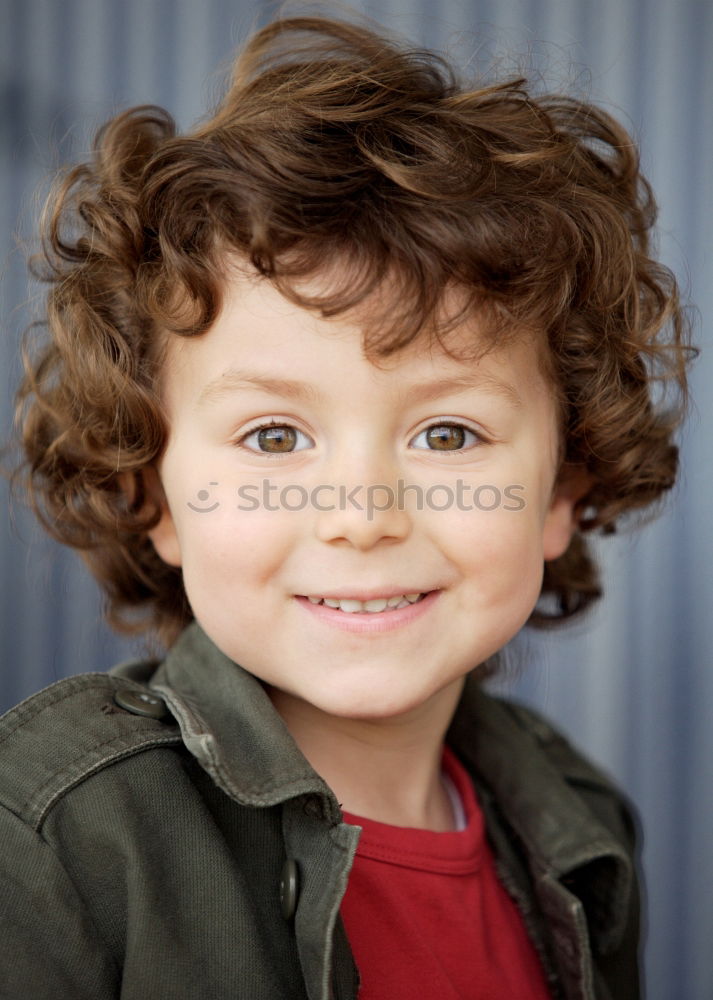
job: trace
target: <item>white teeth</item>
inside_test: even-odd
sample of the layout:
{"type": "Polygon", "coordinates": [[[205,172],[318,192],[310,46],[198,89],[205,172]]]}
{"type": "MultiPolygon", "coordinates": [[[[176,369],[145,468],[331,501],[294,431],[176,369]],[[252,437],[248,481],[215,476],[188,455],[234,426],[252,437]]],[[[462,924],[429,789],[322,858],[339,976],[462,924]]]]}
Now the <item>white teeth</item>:
{"type": "Polygon", "coordinates": [[[343,612],[350,613],[354,613],[363,610],[363,602],[358,600],[346,599],[339,599],[338,606],[343,612]]]}
{"type": "Polygon", "coordinates": [[[377,598],[362,602],[356,599],[342,599],[322,598],[311,596],[307,599],[313,604],[323,604],[331,608],[340,610],[346,613],[380,613],[386,610],[399,609],[407,607],[416,602],[422,597],[422,592],[403,595],[398,595],[388,598],[377,598]]]}

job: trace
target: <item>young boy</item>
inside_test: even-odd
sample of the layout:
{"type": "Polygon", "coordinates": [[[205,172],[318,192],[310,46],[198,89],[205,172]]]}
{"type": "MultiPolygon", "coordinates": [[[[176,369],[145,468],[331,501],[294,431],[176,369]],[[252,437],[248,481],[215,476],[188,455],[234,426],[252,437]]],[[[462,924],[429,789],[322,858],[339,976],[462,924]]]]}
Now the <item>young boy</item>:
{"type": "Polygon", "coordinates": [[[499,649],[527,622],[559,622],[584,609],[600,592],[582,534],[653,502],[675,481],[674,418],[654,412],[650,385],[662,376],[685,388],[685,330],[672,278],[646,254],[654,208],[628,135],[605,113],[569,99],[529,96],[522,79],[469,89],[432,54],[407,50],[358,26],[322,19],[290,19],[263,28],[240,55],[230,90],[212,119],[180,138],[165,112],[145,107],[120,115],[100,131],[93,160],[69,172],[50,205],[45,246],[50,338],[29,362],[19,401],[29,484],[39,514],[55,536],[79,548],[105,588],[113,623],[159,632],[167,657],[67,679],[31,698],[2,719],[0,785],[3,874],[1,996],[82,1000],[340,998],[633,998],[638,996],[638,912],[631,817],[618,792],[541,718],[482,691],[499,649]]]}

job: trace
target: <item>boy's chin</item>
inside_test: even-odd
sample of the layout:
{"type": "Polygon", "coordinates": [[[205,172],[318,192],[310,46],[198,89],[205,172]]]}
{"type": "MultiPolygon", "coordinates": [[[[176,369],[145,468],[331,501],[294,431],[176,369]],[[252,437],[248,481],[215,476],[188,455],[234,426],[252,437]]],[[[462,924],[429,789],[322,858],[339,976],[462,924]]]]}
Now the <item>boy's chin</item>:
{"type": "Polygon", "coordinates": [[[338,721],[342,723],[371,724],[405,723],[412,719],[420,719],[432,710],[441,711],[441,705],[445,702],[454,709],[466,678],[462,677],[443,687],[428,687],[415,691],[412,686],[407,690],[401,689],[396,685],[360,685],[353,690],[345,685],[334,691],[322,690],[318,696],[288,692],[263,682],[263,685],[277,711],[284,716],[297,712],[303,716],[310,715],[317,719],[338,721]]]}

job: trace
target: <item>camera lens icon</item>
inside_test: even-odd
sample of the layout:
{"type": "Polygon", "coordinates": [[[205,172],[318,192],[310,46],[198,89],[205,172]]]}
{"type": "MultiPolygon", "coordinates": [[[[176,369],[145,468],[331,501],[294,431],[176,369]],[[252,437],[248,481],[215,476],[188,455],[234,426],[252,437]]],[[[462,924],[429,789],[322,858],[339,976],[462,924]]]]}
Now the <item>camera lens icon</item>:
{"type": "MultiPolygon", "coordinates": [[[[215,510],[221,505],[217,500],[208,506],[197,506],[188,500],[187,505],[192,511],[203,513],[210,512],[215,510]]],[[[201,489],[196,493],[196,498],[203,504],[210,500],[210,491],[206,489],[201,489]]],[[[218,482],[210,482],[208,486],[218,486],[218,482]]]]}

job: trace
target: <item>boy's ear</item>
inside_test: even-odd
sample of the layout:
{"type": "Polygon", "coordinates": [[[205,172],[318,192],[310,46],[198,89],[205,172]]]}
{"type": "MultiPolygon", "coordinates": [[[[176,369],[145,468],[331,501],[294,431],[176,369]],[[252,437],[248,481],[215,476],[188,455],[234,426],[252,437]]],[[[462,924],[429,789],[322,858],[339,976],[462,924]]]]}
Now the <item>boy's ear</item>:
{"type": "Polygon", "coordinates": [[[545,561],[556,559],[566,552],[578,523],[577,514],[583,499],[595,481],[583,466],[563,466],[554,487],[550,506],[546,516],[543,533],[543,552],[545,561]]]}
{"type": "Polygon", "coordinates": [[[152,501],[160,512],[159,520],[147,533],[157,553],[166,564],[178,567],[182,565],[180,546],[175,525],[157,469],[153,466],[147,466],[140,471],[141,483],[138,487],[133,475],[124,474],[120,477],[122,487],[127,494],[130,503],[133,501],[138,491],[142,492],[145,505],[152,501]]]}
{"type": "Polygon", "coordinates": [[[163,561],[172,566],[178,567],[182,566],[181,550],[175,524],[158,472],[155,467],[151,466],[145,470],[145,488],[148,494],[157,505],[160,511],[160,517],[158,523],[147,532],[157,553],[163,561]]]}

